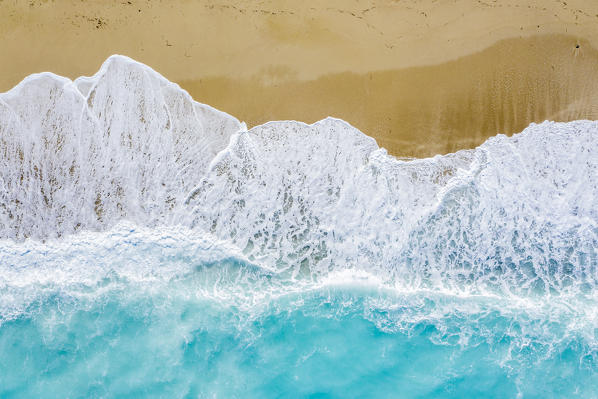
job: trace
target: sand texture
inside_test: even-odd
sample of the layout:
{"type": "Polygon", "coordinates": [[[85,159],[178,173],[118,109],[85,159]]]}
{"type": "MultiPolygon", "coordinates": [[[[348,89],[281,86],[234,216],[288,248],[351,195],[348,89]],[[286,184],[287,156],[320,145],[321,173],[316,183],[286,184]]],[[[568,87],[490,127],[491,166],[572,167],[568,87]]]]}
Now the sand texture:
{"type": "Polygon", "coordinates": [[[0,0],[0,91],[8,90],[31,72],[50,71],[73,78],[94,73],[108,56],[117,52],[146,63],[171,80],[177,82],[195,98],[230,113],[252,126],[271,120],[292,119],[312,122],[329,115],[345,119],[378,141],[392,153],[399,156],[426,156],[474,147],[493,134],[518,132],[533,121],[553,120],[598,119],[598,2],[593,0],[561,1],[503,0],[298,1],[182,0],[157,1],[123,0],[67,0],[45,1],[0,0]]]}

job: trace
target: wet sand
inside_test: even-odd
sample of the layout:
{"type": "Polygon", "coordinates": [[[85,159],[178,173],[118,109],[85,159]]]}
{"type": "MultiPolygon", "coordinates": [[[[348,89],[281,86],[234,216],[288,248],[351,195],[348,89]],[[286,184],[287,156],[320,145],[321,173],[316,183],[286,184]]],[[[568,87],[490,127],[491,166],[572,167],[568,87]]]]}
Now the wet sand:
{"type": "Polygon", "coordinates": [[[515,133],[534,121],[553,120],[598,119],[598,1],[485,1],[457,0],[448,2],[416,0],[389,1],[264,1],[216,0],[132,1],[94,0],[28,1],[0,0],[0,91],[6,91],[28,74],[47,70],[73,78],[94,73],[105,58],[114,53],[124,54],[147,64],[187,90],[197,100],[214,106],[245,120],[250,126],[276,119],[298,119],[309,123],[330,115],[345,119],[376,139],[393,154],[401,156],[425,156],[473,147],[496,133],[515,133]]]}

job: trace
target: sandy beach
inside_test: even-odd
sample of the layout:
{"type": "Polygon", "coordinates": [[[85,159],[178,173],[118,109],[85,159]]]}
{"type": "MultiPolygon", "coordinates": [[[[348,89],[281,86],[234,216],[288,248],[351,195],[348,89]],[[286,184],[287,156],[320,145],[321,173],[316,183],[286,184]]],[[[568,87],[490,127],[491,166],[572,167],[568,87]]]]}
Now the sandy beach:
{"type": "Polygon", "coordinates": [[[253,2],[236,0],[112,1],[40,1],[0,0],[0,92],[6,91],[29,74],[46,70],[72,78],[93,74],[110,54],[121,53],[147,64],[188,91],[195,99],[230,113],[252,126],[271,120],[290,119],[312,122],[329,115],[345,119],[376,140],[397,156],[426,156],[474,147],[493,134],[519,132],[531,122],[553,120],[598,119],[598,1],[458,0],[448,2],[407,0],[401,1],[267,1],[253,2]]]}

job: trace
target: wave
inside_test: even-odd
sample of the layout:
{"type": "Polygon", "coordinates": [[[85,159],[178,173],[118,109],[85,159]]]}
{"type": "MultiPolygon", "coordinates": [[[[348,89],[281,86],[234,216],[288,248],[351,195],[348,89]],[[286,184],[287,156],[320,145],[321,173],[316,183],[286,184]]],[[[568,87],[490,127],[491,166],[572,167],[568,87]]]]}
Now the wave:
{"type": "Polygon", "coordinates": [[[425,159],[399,160],[389,155],[370,138],[344,121],[332,117],[310,125],[293,121],[271,122],[248,130],[234,117],[193,101],[187,93],[148,67],[122,56],[111,56],[95,76],[72,81],[48,73],[33,75],[0,98],[0,238],[13,241],[54,239],[85,231],[107,231],[123,221],[150,228],[180,227],[224,241],[250,262],[294,281],[320,279],[342,270],[363,271],[376,276],[387,284],[405,288],[522,296],[595,295],[598,281],[598,152],[598,122],[584,121],[534,124],[512,137],[497,135],[476,149],[425,159]]]}
{"type": "Polygon", "coordinates": [[[145,225],[169,224],[169,215],[175,213],[185,196],[205,171],[212,158],[227,145],[230,135],[243,127],[238,120],[211,107],[194,102],[187,93],[149,68],[125,57],[113,56],[108,59],[97,74],[90,78],[80,78],[74,81],[47,73],[31,76],[7,93],[0,95],[0,151],[2,155],[0,205],[0,237],[18,239],[30,237],[40,239],[62,236],[81,230],[103,230],[124,218],[145,225]]]}

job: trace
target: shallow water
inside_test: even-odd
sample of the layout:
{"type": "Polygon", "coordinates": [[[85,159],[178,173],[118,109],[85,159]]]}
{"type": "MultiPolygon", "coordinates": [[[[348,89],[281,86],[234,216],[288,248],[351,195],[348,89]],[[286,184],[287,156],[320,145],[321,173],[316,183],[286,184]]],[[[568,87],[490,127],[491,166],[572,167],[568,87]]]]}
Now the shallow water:
{"type": "Polygon", "coordinates": [[[189,293],[194,276],[156,288],[125,285],[115,289],[105,287],[101,297],[72,299],[55,293],[31,304],[27,313],[4,323],[0,329],[2,397],[402,397],[563,397],[595,397],[598,354],[594,336],[586,337],[583,331],[568,332],[568,325],[577,323],[575,314],[550,322],[526,308],[504,312],[505,299],[437,297],[423,294],[395,295],[359,287],[328,288],[278,298],[255,308],[243,309],[213,298],[195,297],[189,293]]]}
{"type": "Polygon", "coordinates": [[[12,397],[420,397],[593,397],[597,395],[598,349],[596,298],[582,296],[541,299],[457,294],[422,290],[404,292],[362,272],[340,272],[319,281],[289,280],[228,254],[228,248],[184,231],[161,234],[124,225],[106,233],[96,233],[29,248],[4,243],[2,255],[12,263],[1,288],[2,317],[0,321],[0,397],[12,397]]]}

